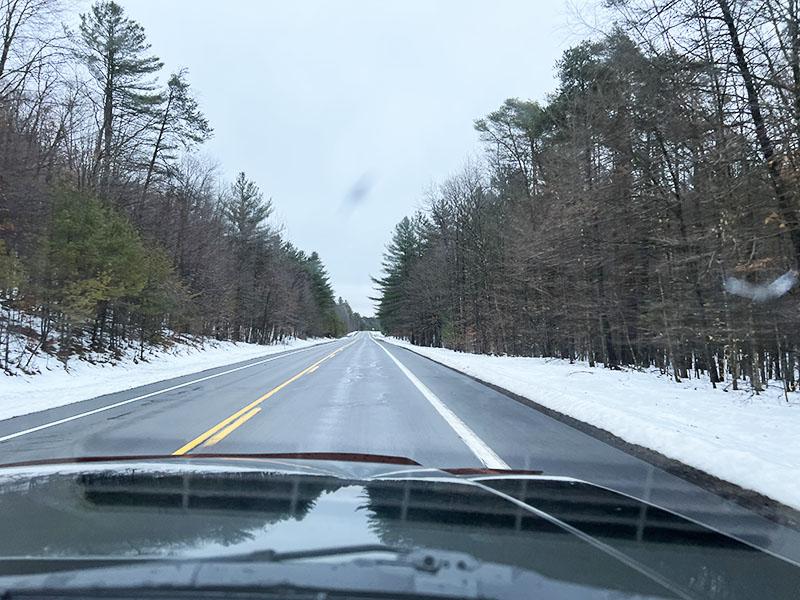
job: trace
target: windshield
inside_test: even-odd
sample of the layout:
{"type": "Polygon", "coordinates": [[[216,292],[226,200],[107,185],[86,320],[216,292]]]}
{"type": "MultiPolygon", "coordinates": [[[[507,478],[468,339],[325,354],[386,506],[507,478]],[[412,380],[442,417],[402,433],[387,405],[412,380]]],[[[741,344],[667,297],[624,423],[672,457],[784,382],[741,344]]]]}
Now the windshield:
{"type": "MultiPolygon", "coordinates": [[[[448,542],[449,536],[473,539],[493,526],[476,512],[474,527],[375,539],[376,521],[343,519],[350,510],[372,510],[374,477],[439,477],[454,485],[485,486],[480,477],[503,476],[513,483],[481,490],[491,501],[543,520],[571,541],[523,528],[521,545],[552,548],[563,570],[532,563],[524,567],[556,580],[585,562],[583,584],[603,588],[602,571],[655,582],[622,591],[735,599],[755,593],[738,575],[770,572],[780,598],[800,564],[800,304],[800,8],[795,0],[380,1],[0,0],[0,506],[8,506],[12,522],[41,523],[40,534],[0,549],[0,557],[114,555],[116,513],[92,534],[84,526],[106,510],[74,483],[94,469],[133,478],[110,496],[121,508],[142,497],[136,469],[209,471],[203,482],[225,504],[239,502],[223,465],[248,459],[250,469],[343,479],[313,494],[311,518],[294,506],[286,519],[241,516],[272,532],[245,549],[239,542],[253,533],[230,520],[188,541],[173,511],[147,540],[130,541],[141,555],[191,557],[267,549],[278,552],[367,544],[464,552],[486,562],[520,566],[496,536],[478,547],[448,542]],[[660,562],[650,511],[661,511],[704,533],[680,539],[698,562],[660,562]],[[531,495],[517,484],[545,480],[584,485],[629,499],[615,514],[558,488],[531,495]],[[718,568],[714,552],[733,545],[751,558],[741,570],[718,568]],[[616,544],[620,518],[636,543],[616,544]],[[43,518],[52,509],[71,518],[43,518]],[[65,532],[75,546],[56,543],[65,532]]],[[[138,508],[145,523],[161,508],[149,500],[138,508]]],[[[190,522],[204,510],[189,503],[180,505],[190,522]]],[[[445,524],[455,515],[453,506],[436,513],[445,524]]]]}

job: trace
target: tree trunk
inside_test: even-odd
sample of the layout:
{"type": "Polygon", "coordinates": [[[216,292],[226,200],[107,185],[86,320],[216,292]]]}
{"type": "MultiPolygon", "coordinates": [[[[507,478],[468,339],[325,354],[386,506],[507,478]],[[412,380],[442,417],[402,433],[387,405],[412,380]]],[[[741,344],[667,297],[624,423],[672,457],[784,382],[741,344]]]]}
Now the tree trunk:
{"type": "Polygon", "coordinates": [[[145,201],[150,184],[157,159],[161,149],[161,146],[166,129],[169,117],[169,113],[174,97],[174,93],[171,88],[160,126],[159,131],[148,166],[146,176],[141,195],[141,204],[145,201]]]}
{"type": "Polygon", "coordinates": [[[796,267],[800,267],[800,230],[798,226],[797,213],[793,204],[793,197],[790,186],[786,182],[782,173],[782,158],[775,153],[774,143],[767,130],[755,84],[755,80],[745,54],[730,8],[728,0],[717,0],[723,19],[728,31],[738,70],[743,81],[747,96],[749,110],[755,129],[756,136],[768,173],[771,184],[775,192],[778,205],[784,224],[789,233],[796,267]]]}

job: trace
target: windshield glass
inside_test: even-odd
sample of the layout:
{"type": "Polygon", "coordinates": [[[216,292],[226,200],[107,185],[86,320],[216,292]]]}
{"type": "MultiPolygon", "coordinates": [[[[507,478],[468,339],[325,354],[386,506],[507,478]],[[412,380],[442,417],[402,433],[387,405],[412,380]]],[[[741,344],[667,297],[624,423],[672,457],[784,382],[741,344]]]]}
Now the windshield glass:
{"type": "MultiPolygon", "coordinates": [[[[515,566],[529,544],[538,557],[524,568],[574,585],[609,586],[631,593],[728,598],[751,597],[750,578],[782,598],[800,570],[800,291],[800,9],[796,0],[380,1],[0,0],[0,504],[13,527],[2,557],[166,556],[184,558],[370,544],[464,552],[482,561],[515,566]],[[419,486],[413,503],[434,511],[444,527],[392,533],[374,504],[378,476],[442,480],[477,503],[466,517],[450,504],[437,509],[435,486],[419,486]],[[330,479],[306,499],[295,486],[288,511],[248,504],[260,488],[225,471],[240,463],[264,476],[270,497],[291,473],[330,479]],[[517,521],[509,547],[478,503],[517,521]],[[189,478],[209,491],[201,503],[183,487],[189,478]],[[122,523],[141,522],[125,548],[122,523]],[[92,472],[115,490],[97,495],[92,472]],[[216,504],[236,514],[214,524],[216,504]],[[693,559],[664,558],[664,546],[693,559]],[[489,476],[507,477],[505,487],[483,482],[489,476]],[[539,561],[546,547],[559,567],[539,561]],[[36,529],[25,541],[19,522],[36,529]]],[[[415,508],[403,503],[401,522],[412,520],[415,508]]]]}

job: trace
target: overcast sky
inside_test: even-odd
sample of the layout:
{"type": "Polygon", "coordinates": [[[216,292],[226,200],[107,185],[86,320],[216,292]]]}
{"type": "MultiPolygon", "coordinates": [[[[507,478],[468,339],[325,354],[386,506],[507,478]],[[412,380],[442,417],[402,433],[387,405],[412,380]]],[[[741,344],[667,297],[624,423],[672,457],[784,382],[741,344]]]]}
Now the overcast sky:
{"type": "Polygon", "coordinates": [[[227,178],[242,170],[274,201],[276,221],[284,226],[287,237],[305,251],[318,250],[329,271],[336,292],[362,314],[373,315],[371,275],[379,275],[382,252],[396,223],[420,205],[426,189],[455,171],[480,148],[471,122],[498,107],[508,97],[542,99],[555,88],[554,64],[564,50],[576,41],[574,17],[564,0],[410,0],[317,1],[121,0],[129,15],[143,25],[154,50],[170,71],[188,67],[189,79],[216,134],[202,151],[218,161],[227,178]]]}

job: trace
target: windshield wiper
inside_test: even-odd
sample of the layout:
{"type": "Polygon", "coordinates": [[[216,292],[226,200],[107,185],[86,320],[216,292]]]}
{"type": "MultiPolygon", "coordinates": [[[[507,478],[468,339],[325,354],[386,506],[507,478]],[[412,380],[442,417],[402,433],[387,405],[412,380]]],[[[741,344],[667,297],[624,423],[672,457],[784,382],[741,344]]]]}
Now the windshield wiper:
{"type": "Polygon", "coordinates": [[[245,563],[278,563],[291,561],[363,554],[386,553],[396,555],[392,561],[377,560],[373,562],[384,564],[400,564],[431,572],[435,572],[444,566],[450,566],[449,559],[458,554],[458,559],[455,564],[458,569],[465,570],[478,564],[477,560],[466,554],[429,550],[412,550],[395,546],[380,544],[362,544],[360,545],[348,545],[283,552],[267,549],[239,553],[192,557],[168,556],[129,556],[107,557],[102,556],[48,557],[2,557],[3,567],[0,575],[7,571],[12,573],[58,571],[140,564],[153,564],[224,563],[228,562],[245,563]]]}
{"type": "Polygon", "coordinates": [[[298,551],[280,552],[271,549],[254,551],[244,553],[209,557],[208,559],[198,559],[202,560],[248,562],[248,561],[257,562],[263,561],[268,562],[279,562],[317,558],[381,552],[399,555],[407,552],[409,550],[394,546],[379,544],[362,544],[311,549],[298,551]]]}
{"type": "Polygon", "coordinates": [[[408,466],[421,466],[418,462],[403,456],[364,453],[325,452],[254,453],[197,453],[179,455],[169,454],[109,455],[50,458],[0,464],[0,468],[9,468],[66,464],[118,462],[157,461],[164,460],[172,462],[180,462],[189,459],[238,459],[327,461],[353,463],[365,463],[392,464],[408,466]]]}
{"type": "Polygon", "coordinates": [[[58,571],[58,591],[92,590],[94,596],[98,591],[215,589],[254,591],[282,586],[301,590],[355,590],[361,593],[398,593],[430,597],[487,598],[480,590],[483,585],[517,588],[511,567],[482,562],[465,553],[434,550],[410,550],[383,544],[365,544],[283,552],[264,550],[247,553],[200,558],[146,557],[79,557],[3,560],[5,576],[0,575],[0,597],[22,591],[40,591],[54,581],[53,573],[58,571]],[[375,553],[392,553],[390,558],[363,557],[345,561],[328,562],[308,559],[375,553]]]}
{"type": "MultiPolygon", "coordinates": [[[[0,598],[28,597],[32,593],[42,597],[71,597],[104,598],[110,597],[195,598],[201,593],[206,598],[226,598],[235,595],[242,598],[325,597],[333,599],[360,597],[378,598],[475,599],[518,600],[538,597],[556,600],[573,600],[577,598],[609,598],[608,590],[551,578],[536,572],[504,564],[480,561],[468,554],[434,549],[404,549],[388,545],[369,544],[323,548],[288,552],[262,551],[197,559],[147,557],[106,559],[104,565],[91,565],[90,558],[60,559],[59,568],[45,569],[46,558],[39,559],[39,568],[0,576],[0,598]],[[343,561],[312,560],[326,557],[378,553],[394,554],[391,558],[359,557],[343,561]]],[[[646,596],[614,590],[613,598],[664,599],[664,595],[646,596]]],[[[8,574],[12,572],[5,556],[0,564],[8,574]]]]}
{"type": "Polygon", "coordinates": [[[389,553],[396,555],[395,559],[391,561],[376,559],[371,560],[372,564],[397,565],[408,566],[420,571],[435,573],[442,569],[453,569],[464,572],[473,571],[480,565],[479,561],[466,553],[448,552],[433,550],[411,550],[389,545],[377,544],[365,544],[322,548],[287,552],[276,552],[272,550],[261,550],[245,553],[208,559],[215,561],[256,562],[260,561],[271,562],[280,562],[358,554],[389,553]]]}

